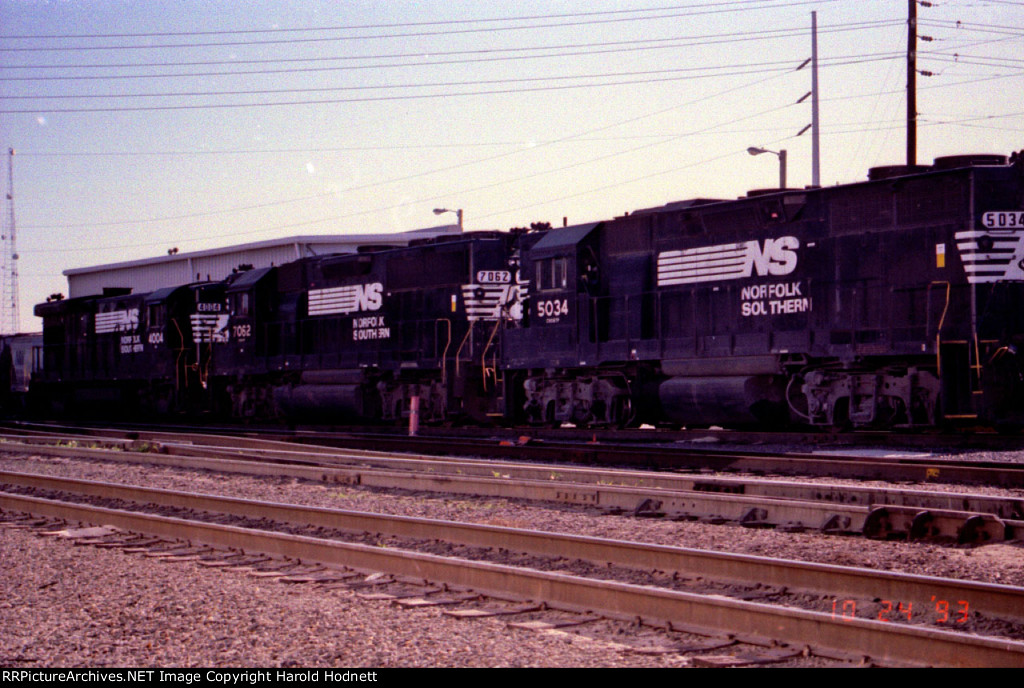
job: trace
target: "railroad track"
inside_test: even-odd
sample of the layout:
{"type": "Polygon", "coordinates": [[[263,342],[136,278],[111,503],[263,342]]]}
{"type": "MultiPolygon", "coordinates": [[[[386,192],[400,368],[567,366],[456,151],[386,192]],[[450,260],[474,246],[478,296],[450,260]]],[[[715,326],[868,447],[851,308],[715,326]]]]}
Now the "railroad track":
{"type": "Polygon", "coordinates": [[[312,434],[307,436],[297,435],[290,441],[342,448],[389,450],[448,456],[469,456],[603,466],[625,466],[649,469],[728,472],[870,480],[948,483],[1024,488],[1024,466],[999,462],[940,460],[925,457],[891,456],[877,457],[852,454],[781,453],[741,451],[658,445],[610,445],[586,442],[547,442],[530,440],[521,444],[511,441],[462,440],[451,438],[407,438],[368,436],[329,436],[312,434]]]}
{"type": "MultiPolygon", "coordinates": [[[[708,449],[643,441],[627,445],[576,441],[512,440],[505,434],[489,432],[488,437],[405,437],[387,434],[367,434],[304,432],[269,434],[261,431],[258,437],[247,437],[251,443],[278,441],[304,446],[399,452],[450,457],[457,456],[580,465],[610,466],[679,471],[708,471],[904,482],[941,483],[1024,488],[1024,465],[997,461],[974,461],[903,455],[875,456],[828,453],[780,453],[708,449]]],[[[142,427],[123,429],[62,426],[18,423],[9,432],[69,433],[111,438],[159,438],[188,434],[198,440],[204,433],[201,427],[175,432],[164,432],[142,427]]],[[[1023,447],[1021,438],[1011,438],[1012,447],[1023,447]]],[[[232,441],[239,441],[237,433],[232,441]]]]}
{"type": "MultiPolygon", "coordinates": [[[[538,426],[522,428],[461,426],[456,429],[445,426],[420,425],[418,434],[421,438],[447,440],[454,437],[486,441],[496,438],[512,441],[524,436],[547,442],[599,442],[605,444],[652,445],[688,443],[692,446],[702,444],[723,444],[736,446],[783,445],[795,447],[828,447],[839,450],[850,447],[898,448],[910,451],[934,451],[951,452],[963,450],[1007,451],[1024,449],[1024,433],[997,433],[987,428],[969,428],[947,432],[837,431],[729,430],[712,427],[699,429],[641,428],[624,429],[538,426]]],[[[282,438],[313,434],[324,436],[351,437],[367,436],[403,438],[408,435],[408,428],[394,425],[348,426],[290,426],[267,424],[260,427],[200,422],[188,425],[165,423],[160,426],[170,432],[198,432],[212,434],[245,434],[282,438]]],[[[7,426],[34,427],[54,427],[59,422],[8,422],[7,426]]],[[[126,431],[154,429],[150,424],[118,424],[126,431]]]]}
{"type": "MultiPolygon", "coordinates": [[[[714,635],[741,628],[759,642],[785,643],[827,657],[859,655],[881,662],[966,666],[1024,666],[1024,642],[1000,636],[981,636],[956,630],[999,625],[998,633],[1024,638],[1024,589],[1019,588],[735,555],[496,527],[341,511],[6,472],[0,479],[7,486],[0,496],[0,510],[114,527],[156,538],[187,539],[193,546],[168,549],[188,557],[197,556],[196,543],[231,550],[204,554],[208,559],[229,561],[257,554],[331,566],[414,577],[473,590],[465,599],[481,594],[534,607],[541,603],[553,608],[714,635]],[[378,546],[285,532],[279,526],[241,527],[235,522],[213,523],[211,513],[218,519],[258,519],[324,533],[351,533],[403,539],[404,547],[378,546]],[[555,561],[556,571],[544,571],[536,558],[529,569],[482,560],[481,550],[515,552],[555,561]],[[602,579],[565,573],[566,560],[583,562],[604,574],[602,579]],[[425,553],[423,549],[440,540],[458,548],[456,557],[425,553]],[[734,595],[789,599],[791,606],[722,597],[731,590],[734,595]],[[176,510],[173,516],[160,516],[136,511],[143,503],[176,510]],[[117,500],[123,506],[116,509],[82,503],[88,499],[117,500]],[[14,490],[47,490],[53,499],[14,494],[14,490]],[[640,569],[644,573],[618,580],[615,574],[640,569]],[[478,551],[477,561],[466,557],[467,547],[478,551]],[[711,591],[691,592],[693,586],[711,591]]],[[[330,582],[346,578],[348,573],[307,573],[311,581],[330,582]]],[[[482,615],[466,609],[466,616],[482,615]]]]}
{"type": "Polygon", "coordinates": [[[189,468],[263,475],[270,474],[371,487],[506,497],[581,505],[651,517],[690,518],[736,523],[749,527],[781,527],[794,530],[813,529],[835,533],[861,533],[874,538],[949,539],[964,543],[990,542],[1018,537],[1024,532],[1024,499],[958,493],[771,480],[743,479],[604,469],[399,456],[378,452],[309,447],[298,449],[292,444],[253,438],[231,438],[203,435],[187,439],[172,433],[149,433],[142,439],[98,438],[93,435],[31,435],[3,445],[9,451],[68,454],[107,460],[153,463],[189,468]],[[82,448],[82,442],[104,448],[82,448]]]}

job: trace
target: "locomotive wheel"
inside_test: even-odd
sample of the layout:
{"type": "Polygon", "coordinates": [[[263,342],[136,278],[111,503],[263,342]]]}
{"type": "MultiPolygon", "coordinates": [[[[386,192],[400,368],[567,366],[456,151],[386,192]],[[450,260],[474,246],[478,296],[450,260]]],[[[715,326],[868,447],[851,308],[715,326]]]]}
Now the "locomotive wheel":
{"type": "Polygon", "coordinates": [[[636,419],[632,405],[632,401],[630,397],[616,397],[613,403],[611,418],[612,425],[619,429],[631,427],[636,419]]]}
{"type": "Polygon", "coordinates": [[[848,397],[843,397],[836,400],[833,410],[832,423],[833,430],[840,432],[848,432],[853,429],[853,425],[849,417],[849,407],[850,401],[848,397]]]}
{"type": "Polygon", "coordinates": [[[549,401],[545,410],[545,424],[552,428],[559,428],[562,422],[556,419],[555,405],[555,401],[549,401]]]}

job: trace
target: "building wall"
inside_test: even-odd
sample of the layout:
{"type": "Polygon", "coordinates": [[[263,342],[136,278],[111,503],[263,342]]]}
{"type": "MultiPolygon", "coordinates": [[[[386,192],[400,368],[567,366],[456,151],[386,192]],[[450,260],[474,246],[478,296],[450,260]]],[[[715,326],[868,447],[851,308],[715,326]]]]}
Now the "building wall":
{"type": "Polygon", "coordinates": [[[453,225],[412,232],[382,235],[344,235],[295,237],[184,254],[178,254],[127,262],[67,270],[64,273],[68,280],[68,294],[70,298],[102,294],[105,288],[130,288],[135,293],[146,293],[159,288],[210,280],[219,281],[231,274],[232,270],[243,264],[249,264],[256,268],[283,264],[305,256],[355,252],[359,246],[376,245],[405,246],[409,241],[458,232],[458,227],[453,225]]]}

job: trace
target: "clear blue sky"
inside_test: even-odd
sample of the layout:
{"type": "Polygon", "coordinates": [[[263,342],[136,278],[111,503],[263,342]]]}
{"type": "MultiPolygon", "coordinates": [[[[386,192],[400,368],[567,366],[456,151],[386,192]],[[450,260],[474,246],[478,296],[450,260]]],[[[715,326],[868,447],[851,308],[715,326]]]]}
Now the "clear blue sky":
{"type": "MultiPolygon", "coordinates": [[[[811,119],[810,101],[796,103],[811,87],[810,69],[795,70],[811,54],[811,11],[818,12],[823,185],[863,180],[869,167],[905,160],[906,0],[771,1],[622,0],[485,2],[441,1],[23,0],[0,0],[0,145],[13,148],[22,330],[39,329],[30,308],[54,291],[67,292],[63,269],[162,255],[173,246],[185,251],[302,234],[396,232],[455,221],[432,213],[434,207],[463,208],[468,230],[592,221],[693,196],[732,197],[777,183],[776,157],[747,155],[749,145],[788,150],[790,186],[811,182],[811,136],[795,136],[811,119]]],[[[1024,147],[1024,2],[947,0],[935,7],[918,7],[921,40],[918,77],[919,161],[966,152],[1007,153],[1024,147]]]]}

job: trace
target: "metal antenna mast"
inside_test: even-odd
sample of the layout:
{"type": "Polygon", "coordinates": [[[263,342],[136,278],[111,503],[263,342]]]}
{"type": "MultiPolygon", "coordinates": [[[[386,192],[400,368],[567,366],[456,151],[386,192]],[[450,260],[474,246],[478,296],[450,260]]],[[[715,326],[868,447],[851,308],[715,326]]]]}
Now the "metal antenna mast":
{"type": "Polygon", "coordinates": [[[4,229],[2,236],[2,259],[0,259],[0,270],[2,270],[2,287],[0,295],[0,334],[14,334],[20,331],[18,272],[17,266],[18,256],[16,246],[16,227],[14,201],[13,172],[13,160],[15,153],[14,148],[9,148],[8,169],[8,191],[6,196],[9,212],[5,218],[4,229]]]}

